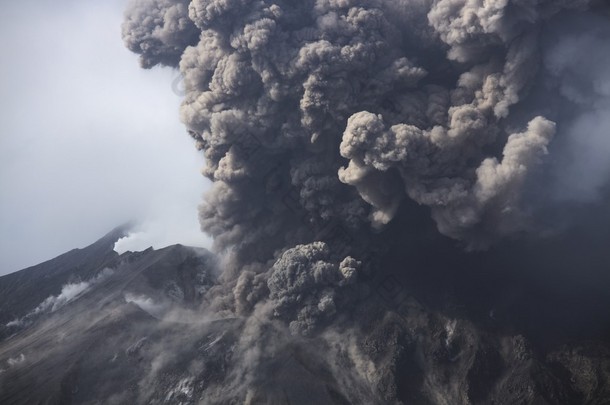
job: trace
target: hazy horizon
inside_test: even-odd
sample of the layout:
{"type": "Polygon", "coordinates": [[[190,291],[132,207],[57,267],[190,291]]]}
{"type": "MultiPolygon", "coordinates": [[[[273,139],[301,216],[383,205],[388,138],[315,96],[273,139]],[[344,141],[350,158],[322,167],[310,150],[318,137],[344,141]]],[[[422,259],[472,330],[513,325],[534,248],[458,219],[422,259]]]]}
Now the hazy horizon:
{"type": "Polygon", "coordinates": [[[121,244],[135,250],[149,244],[160,246],[175,243],[206,245],[209,241],[199,229],[196,210],[207,181],[199,174],[204,159],[198,154],[179,119],[180,95],[173,91],[178,73],[168,68],[157,68],[145,71],[138,66],[137,57],[126,49],[121,38],[121,25],[127,1],[89,2],[64,1],[48,4],[29,1],[1,5],[5,21],[0,30],[0,42],[6,62],[1,68],[2,110],[0,155],[0,275],[16,271],[52,258],[68,250],[88,245],[116,226],[131,220],[140,222],[135,230],[140,232],[121,244]]]}

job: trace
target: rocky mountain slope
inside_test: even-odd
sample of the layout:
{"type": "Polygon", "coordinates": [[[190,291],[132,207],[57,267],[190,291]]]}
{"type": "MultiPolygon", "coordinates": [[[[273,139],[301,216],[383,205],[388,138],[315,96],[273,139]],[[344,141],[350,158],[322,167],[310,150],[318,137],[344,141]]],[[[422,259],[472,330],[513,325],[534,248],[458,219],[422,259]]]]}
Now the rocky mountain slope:
{"type": "Polygon", "coordinates": [[[262,330],[253,330],[249,319],[231,316],[210,318],[206,313],[206,292],[218,284],[217,262],[208,251],[176,245],[162,249],[117,255],[112,249],[114,241],[123,234],[119,228],[87,248],[72,251],[40,265],[0,278],[0,404],[225,404],[215,398],[231,397],[233,388],[225,382],[235,379],[248,356],[255,356],[263,374],[248,387],[248,397],[242,398],[235,393],[233,403],[262,404],[583,404],[607,404],[610,400],[610,343],[601,339],[566,340],[561,344],[541,346],[527,336],[496,325],[493,313],[484,321],[466,306],[451,306],[408,290],[396,290],[399,281],[382,277],[371,278],[361,292],[361,303],[353,307],[353,318],[344,324],[358,324],[358,334],[347,329],[335,340],[326,332],[306,336],[294,336],[280,323],[269,322],[262,330]],[[355,350],[371,373],[364,379],[354,373],[355,350]],[[258,352],[243,352],[244,340],[259,339],[258,352]]]}

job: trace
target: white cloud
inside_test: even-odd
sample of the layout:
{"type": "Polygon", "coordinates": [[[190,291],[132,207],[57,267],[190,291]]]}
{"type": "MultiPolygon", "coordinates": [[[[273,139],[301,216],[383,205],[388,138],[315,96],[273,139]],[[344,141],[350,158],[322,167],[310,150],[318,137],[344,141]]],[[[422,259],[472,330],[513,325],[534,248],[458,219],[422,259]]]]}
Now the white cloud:
{"type": "Polygon", "coordinates": [[[209,248],[211,245],[211,239],[201,232],[198,221],[196,210],[189,209],[189,207],[184,204],[193,201],[186,198],[184,202],[178,201],[167,204],[165,211],[160,207],[157,209],[153,208],[150,216],[138,224],[124,237],[118,240],[114,246],[114,250],[120,254],[129,251],[135,252],[144,250],[150,247],[158,249],[171,245],[179,243],[187,246],[202,247],[209,248]]]}

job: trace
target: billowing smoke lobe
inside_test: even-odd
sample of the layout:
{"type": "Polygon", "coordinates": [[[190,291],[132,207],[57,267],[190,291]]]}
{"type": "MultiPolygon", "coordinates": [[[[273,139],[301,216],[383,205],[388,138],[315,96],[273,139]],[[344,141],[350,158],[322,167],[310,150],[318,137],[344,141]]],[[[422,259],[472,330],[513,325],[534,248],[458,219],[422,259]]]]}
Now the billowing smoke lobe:
{"type": "MultiPolygon", "coordinates": [[[[180,68],[186,90],[180,116],[207,159],[203,174],[214,182],[200,209],[201,228],[214,237],[216,250],[224,256],[223,282],[209,292],[209,310],[219,317],[243,317],[244,333],[234,354],[234,365],[216,391],[205,393],[208,403],[228,403],[233,399],[249,403],[314,403],[463,403],[499,400],[509,403],[527,391],[534,401],[538,387],[516,393],[510,387],[530,384],[533,352],[525,338],[544,346],[548,362],[561,332],[608,330],[608,312],[598,307],[609,300],[600,283],[607,283],[605,245],[610,217],[607,206],[610,175],[610,23],[605,2],[585,0],[492,1],[442,0],[276,0],[132,0],[122,32],[128,48],[140,55],[143,68],[162,65],[180,68]],[[486,386],[478,373],[489,368],[497,371],[486,386]],[[289,366],[292,375],[277,371],[289,366]]],[[[546,400],[562,402],[571,395],[588,395],[580,388],[547,387],[546,400]]]]}

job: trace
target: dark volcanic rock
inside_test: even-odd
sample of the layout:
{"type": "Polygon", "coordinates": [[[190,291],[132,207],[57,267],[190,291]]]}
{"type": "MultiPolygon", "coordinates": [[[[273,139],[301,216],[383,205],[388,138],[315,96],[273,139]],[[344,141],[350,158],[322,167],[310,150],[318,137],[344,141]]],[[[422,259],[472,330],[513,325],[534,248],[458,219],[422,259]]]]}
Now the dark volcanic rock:
{"type": "MultiPolygon", "coordinates": [[[[219,346],[230,337],[231,321],[217,323],[188,323],[158,319],[159,313],[196,308],[204,292],[214,281],[214,263],[208,251],[176,245],[156,251],[151,249],[137,253],[128,252],[120,256],[112,250],[115,241],[123,234],[121,229],[116,229],[92,245],[82,249],[72,251],[40,265],[0,278],[3,341],[0,342],[0,404],[129,403],[143,402],[143,391],[153,397],[162,389],[163,397],[180,383],[177,379],[180,374],[189,375],[189,361],[202,345],[219,346]],[[158,346],[171,350],[171,359],[160,359],[164,353],[158,346]],[[153,379],[155,388],[143,387],[148,375],[153,379]],[[171,345],[174,336],[180,336],[179,344],[171,345]],[[54,303],[44,307],[43,302],[54,303]]],[[[215,354],[207,357],[209,367],[221,361],[215,354]]],[[[184,396],[187,389],[183,386],[174,396],[184,396]]]]}
{"type": "MultiPolygon", "coordinates": [[[[233,394],[227,383],[246,362],[244,357],[258,354],[240,351],[240,343],[254,337],[248,318],[208,318],[205,293],[218,284],[215,258],[207,251],[178,245],[119,255],[112,251],[114,240],[123,234],[117,229],[89,247],[67,253],[46,263],[0,278],[2,325],[3,338],[0,342],[0,404],[222,404],[211,398],[230,398],[233,394]]],[[[501,328],[466,310],[421,302],[413,291],[400,298],[400,305],[381,305],[384,301],[372,293],[353,308],[357,333],[334,336],[293,336],[280,324],[260,322],[257,338],[263,340],[258,350],[270,350],[273,355],[259,358],[257,366],[266,373],[250,382],[252,390],[247,398],[235,396],[234,403],[261,404],[353,404],[340,387],[348,384],[368,404],[511,404],[607,404],[610,397],[610,344],[606,341],[580,339],[545,345],[535,344],[526,335],[501,328]],[[362,362],[368,364],[367,386],[358,386],[352,378],[354,359],[346,354],[355,348],[362,353],[362,362]]]]}
{"type": "Polygon", "coordinates": [[[14,319],[21,317],[34,308],[47,297],[61,293],[62,286],[78,278],[88,279],[105,266],[110,264],[119,256],[113,249],[114,244],[117,240],[125,235],[125,227],[117,227],[98,241],[82,249],[74,249],[53,259],[11,274],[0,277],[0,326],[14,319]]]}

